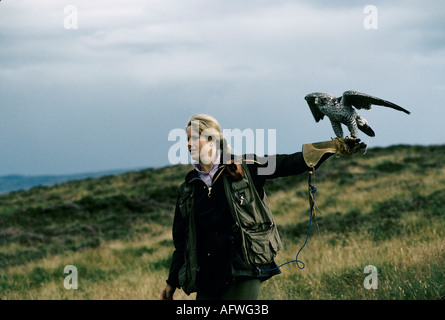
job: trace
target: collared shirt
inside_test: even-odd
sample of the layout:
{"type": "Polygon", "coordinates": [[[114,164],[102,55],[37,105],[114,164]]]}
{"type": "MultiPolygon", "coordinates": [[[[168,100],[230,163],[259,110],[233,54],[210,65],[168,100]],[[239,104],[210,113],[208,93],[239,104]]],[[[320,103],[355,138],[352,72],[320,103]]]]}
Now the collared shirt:
{"type": "Polygon", "coordinates": [[[202,171],[199,164],[193,164],[193,165],[195,169],[198,173],[200,179],[204,181],[209,188],[211,185],[214,174],[217,172],[220,162],[220,154],[218,150],[218,153],[213,165],[209,171],[209,172],[202,171]]]}

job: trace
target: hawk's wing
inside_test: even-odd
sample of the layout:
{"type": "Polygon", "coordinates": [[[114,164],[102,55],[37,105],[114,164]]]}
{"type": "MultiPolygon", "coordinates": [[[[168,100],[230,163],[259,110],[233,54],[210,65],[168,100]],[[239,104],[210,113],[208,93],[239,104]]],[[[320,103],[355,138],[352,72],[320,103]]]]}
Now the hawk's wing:
{"type": "Polygon", "coordinates": [[[318,107],[315,103],[315,98],[319,96],[315,93],[312,94],[308,94],[305,98],[315,119],[316,122],[318,122],[324,118],[324,114],[320,111],[318,107]]]}
{"type": "Polygon", "coordinates": [[[349,106],[353,106],[358,109],[364,109],[368,110],[371,109],[371,105],[377,105],[389,107],[397,110],[402,111],[408,114],[411,112],[391,102],[375,97],[362,93],[355,91],[347,91],[343,93],[342,100],[343,104],[349,106]]]}

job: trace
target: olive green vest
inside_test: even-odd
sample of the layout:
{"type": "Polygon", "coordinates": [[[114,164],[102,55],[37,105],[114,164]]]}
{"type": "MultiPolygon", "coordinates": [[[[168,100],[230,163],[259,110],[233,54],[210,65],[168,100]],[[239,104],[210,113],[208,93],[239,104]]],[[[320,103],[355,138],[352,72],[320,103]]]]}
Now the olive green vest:
{"type": "MultiPolygon", "coordinates": [[[[273,262],[277,253],[282,247],[281,240],[270,209],[266,195],[261,199],[255,187],[246,164],[243,161],[242,166],[244,174],[243,178],[237,181],[232,181],[231,176],[223,175],[224,188],[231,212],[237,228],[241,231],[242,247],[242,255],[245,262],[255,267],[265,264],[273,262]]],[[[179,206],[182,216],[188,220],[188,233],[185,246],[184,259],[184,264],[179,272],[179,282],[182,289],[188,294],[196,291],[197,262],[196,235],[194,207],[193,187],[188,185],[184,182],[179,187],[179,206]]]]}

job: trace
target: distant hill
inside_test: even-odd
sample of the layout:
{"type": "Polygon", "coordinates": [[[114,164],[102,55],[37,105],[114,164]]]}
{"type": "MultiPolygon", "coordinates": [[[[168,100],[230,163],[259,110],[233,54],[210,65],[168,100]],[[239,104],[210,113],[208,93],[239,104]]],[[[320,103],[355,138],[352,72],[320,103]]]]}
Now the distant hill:
{"type": "MultiPolygon", "coordinates": [[[[445,146],[420,146],[398,145],[384,148],[371,148],[352,156],[333,156],[317,169],[312,181],[316,188],[316,218],[309,220],[308,173],[269,180],[265,186],[272,212],[283,242],[283,249],[277,255],[276,262],[280,264],[292,260],[305,241],[310,220],[312,224],[307,244],[297,258],[305,263],[304,270],[299,269],[294,262],[281,267],[282,274],[264,282],[260,298],[266,300],[370,300],[430,300],[445,299],[445,161],[445,146]],[[376,267],[379,288],[370,290],[364,287],[367,266],[376,267]]],[[[41,186],[0,195],[0,299],[46,299],[50,300],[59,299],[127,299],[136,300],[157,299],[168,275],[173,250],[172,227],[179,185],[192,167],[187,164],[113,174],[117,171],[100,173],[101,177],[81,179],[80,175],[63,178],[78,180],[65,183],[41,179],[38,183],[57,183],[51,186],[41,186]],[[69,265],[76,266],[80,283],[77,291],[64,288],[64,268],[69,265]]],[[[178,289],[174,299],[193,299],[194,295],[188,296],[178,289]]],[[[19,177],[11,176],[1,181],[20,181],[19,177]]]]}
{"type": "Polygon", "coordinates": [[[95,172],[84,173],[64,175],[39,175],[35,176],[19,175],[10,175],[0,176],[0,194],[2,194],[14,191],[25,190],[38,186],[49,186],[76,180],[83,180],[83,179],[100,177],[110,175],[115,175],[130,171],[130,169],[120,169],[116,170],[111,170],[95,172]]]}

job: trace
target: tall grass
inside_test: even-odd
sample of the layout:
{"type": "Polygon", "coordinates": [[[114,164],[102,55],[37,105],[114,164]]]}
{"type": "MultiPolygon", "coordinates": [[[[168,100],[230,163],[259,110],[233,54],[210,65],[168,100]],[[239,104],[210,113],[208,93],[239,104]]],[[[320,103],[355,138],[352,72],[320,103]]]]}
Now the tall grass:
{"type": "MultiPolygon", "coordinates": [[[[445,299],[445,183],[444,146],[395,146],[371,149],[364,155],[329,159],[316,173],[313,182],[318,189],[316,196],[317,207],[308,242],[298,257],[305,263],[305,269],[300,269],[293,263],[283,266],[281,275],[275,276],[264,283],[260,299],[445,299]],[[363,270],[369,264],[378,269],[378,289],[365,289],[363,282],[367,274],[363,270]]],[[[171,229],[177,186],[191,167],[173,166],[160,169],[151,169],[119,175],[71,182],[51,187],[42,187],[0,196],[0,299],[12,299],[157,299],[165,284],[173,250],[171,229]],[[64,289],[64,270],[66,265],[75,265],[78,271],[78,289],[64,289]]],[[[275,260],[280,263],[295,259],[295,255],[304,242],[308,230],[309,210],[306,175],[269,180],[265,187],[285,246],[275,260]]],[[[180,290],[176,290],[175,299],[194,299],[194,294],[187,296],[180,290]]]]}

